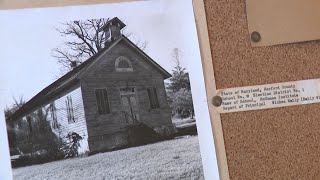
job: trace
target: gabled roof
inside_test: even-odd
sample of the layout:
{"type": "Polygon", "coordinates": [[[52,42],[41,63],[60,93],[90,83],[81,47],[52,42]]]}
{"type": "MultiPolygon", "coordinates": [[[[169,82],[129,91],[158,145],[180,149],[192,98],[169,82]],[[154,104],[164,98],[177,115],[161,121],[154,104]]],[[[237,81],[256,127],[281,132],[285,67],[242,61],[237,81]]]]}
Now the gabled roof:
{"type": "Polygon", "coordinates": [[[148,60],[150,64],[154,66],[164,77],[164,79],[170,78],[171,74],[169,73],[158,64],[146,54],[127,38],[125,36],[121,36],[121,37],[114,41],[108,44],[100,51],[76,67],[72,70],[61,77],[45,88],[28,101],[24,105],[11,115],[8,119],[14,119],[23,116],[27,113],[33,110],[44,103],[46,103],[49,98],[62,91],[66,89],[70,88],[70,86],[76,84],[79,80],[79,75],[86,71],[91,64],[101,56],[109,51],[111,48],[122,40],[126,42],[135,49],[148,60]]]}

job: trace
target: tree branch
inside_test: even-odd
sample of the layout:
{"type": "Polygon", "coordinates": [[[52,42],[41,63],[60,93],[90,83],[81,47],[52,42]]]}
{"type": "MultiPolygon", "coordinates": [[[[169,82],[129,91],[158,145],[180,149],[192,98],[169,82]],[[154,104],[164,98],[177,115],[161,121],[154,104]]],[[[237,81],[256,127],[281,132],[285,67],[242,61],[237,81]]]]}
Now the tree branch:
{"type": "MultiPolygon", "coordinates": [[[[101,18],[103,19],[92,19],[81,21],[73,21],[60,24],[62,24],[61,28],[54,28],[61,36],[67,38],[63,45],[63,47],[52,49],[52,56],[57,59],[57,63],[62,65],[61,66],[70,70],[70,64],[72,61],[76,61],[80,63],[102,50],[104,48],[106,40],[105,33],[100,29],[108,22],[109,18],[107,19],[101,18]]],[[[136,44],[140,49],[145,50],[148,43],[143,41],[142,44],[139,40],[136,44]]],[[[124,33],[128,37],[132,35],[132,33],[124,33]]]]}

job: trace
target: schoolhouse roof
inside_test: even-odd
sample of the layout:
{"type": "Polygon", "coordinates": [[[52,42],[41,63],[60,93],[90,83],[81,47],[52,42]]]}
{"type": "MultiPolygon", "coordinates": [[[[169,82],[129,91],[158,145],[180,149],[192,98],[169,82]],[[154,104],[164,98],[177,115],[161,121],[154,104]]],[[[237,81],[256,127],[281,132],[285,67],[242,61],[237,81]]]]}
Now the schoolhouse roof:
{"type": "Polygon", "coordinates": [[[46,87],[28,101],[20,108],[9,117],[8,116],[7,120],[13,120],[17,118],[21,117],[28,113],[28,112],[36,110],[39,106],[44,105],[52,98],[59,93],[68,90],[79,82],[79,75],[83,72],[87,70],[89,66],[97,60],[101,56],[109,51],[113,47],[121,41],[123,41],[127,43],[139,53],[154,67],[163,75],[164,79],[170,78],[171,74],[164,69],[151,58],[146,54],[126,37],[122,35],[121,37],[114,41],[107,43],[103,49],[82,63],[75,67],[70,71],[46,87]]]}

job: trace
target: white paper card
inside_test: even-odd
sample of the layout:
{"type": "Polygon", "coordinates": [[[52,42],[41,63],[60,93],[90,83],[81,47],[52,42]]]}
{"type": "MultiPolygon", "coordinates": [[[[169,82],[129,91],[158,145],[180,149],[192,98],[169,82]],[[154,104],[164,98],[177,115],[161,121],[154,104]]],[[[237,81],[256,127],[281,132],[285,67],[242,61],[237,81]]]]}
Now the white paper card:
{"type": "Polygon", "coordinates": [[[290,106],[307,104],[316,103],[320,102],[320,79],[312,79],[308,80],[305,80],[263,85],[251,86],[225,89],[219,90],[217,95],[221,96],[222,100],[222,105],[217,109],[221,113],[226,113],[244,111],[265,109],[290,106]]]}

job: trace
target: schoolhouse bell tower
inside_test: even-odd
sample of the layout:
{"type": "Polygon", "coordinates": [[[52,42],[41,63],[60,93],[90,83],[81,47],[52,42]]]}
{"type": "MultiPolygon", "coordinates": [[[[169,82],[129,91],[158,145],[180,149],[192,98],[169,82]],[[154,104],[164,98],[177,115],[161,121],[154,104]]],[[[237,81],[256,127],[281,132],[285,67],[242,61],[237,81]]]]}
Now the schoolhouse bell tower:
{"type": "Polygon", "coordinates": [[[111,42],[117,39],[122,35],[121,30],[126,26],[121,20],[116,17],[114,17],[114,18],[108,21],[102,28],[103,31],[105,32],[106,42],[105,41],[106,44],[111,42]]]}

